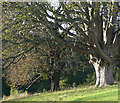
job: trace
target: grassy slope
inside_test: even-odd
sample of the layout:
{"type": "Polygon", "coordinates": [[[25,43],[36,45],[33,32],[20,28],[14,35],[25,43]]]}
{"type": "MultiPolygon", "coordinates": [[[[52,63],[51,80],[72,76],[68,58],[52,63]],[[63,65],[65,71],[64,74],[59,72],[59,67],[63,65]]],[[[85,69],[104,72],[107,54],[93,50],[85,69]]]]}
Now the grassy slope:
{"type": "Polygon", "coordinates": [[[112,85],[114,86],[109,86],[102,88],[85,87],[81,87],[74,89],[61,91],[50,93],[43,93],[36,95],[38,96],[33,95],[35,96],[31,96],[26,98],[15,100],[18,101],[118,101],[118,86],[116,85],[112,85]]]}

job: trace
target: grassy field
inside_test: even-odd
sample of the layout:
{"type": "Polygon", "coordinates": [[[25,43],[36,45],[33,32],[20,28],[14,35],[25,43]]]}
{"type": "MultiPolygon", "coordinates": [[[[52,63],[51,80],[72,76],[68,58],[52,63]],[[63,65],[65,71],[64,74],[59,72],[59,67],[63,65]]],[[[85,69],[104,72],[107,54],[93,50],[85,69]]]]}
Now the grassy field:
{"type": "Polygon", "coordinates": [[[30,95],[27,97],[21,99],[17,99],[14,101],[118,101],[118,86],[116,85],[112,85],[114,86],[109,86],[101,88],[98,88],[90,86],[89,87],[87,86],[76,88],[75,88],[68,90],[61,91],[50,93],[37,93],[30,96],[30,95]]]}

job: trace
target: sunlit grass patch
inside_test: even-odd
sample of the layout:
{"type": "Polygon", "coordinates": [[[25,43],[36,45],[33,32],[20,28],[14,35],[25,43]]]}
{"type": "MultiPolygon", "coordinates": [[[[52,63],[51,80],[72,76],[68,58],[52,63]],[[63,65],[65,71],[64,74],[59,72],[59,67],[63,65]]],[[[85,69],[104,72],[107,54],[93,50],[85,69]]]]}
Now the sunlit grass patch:
{"type": "Polygon", "coordinates": [[[114,86],[109,86],[101,88],[99,88],[91,86],[87,86],[76,88],[75,88],[68,90],[57,91],[52,93],[39,93],[34,94],[31,96],[19,99],[14,99],[14,101],[118,101],[118,85],[112,85],[114,86]]]}

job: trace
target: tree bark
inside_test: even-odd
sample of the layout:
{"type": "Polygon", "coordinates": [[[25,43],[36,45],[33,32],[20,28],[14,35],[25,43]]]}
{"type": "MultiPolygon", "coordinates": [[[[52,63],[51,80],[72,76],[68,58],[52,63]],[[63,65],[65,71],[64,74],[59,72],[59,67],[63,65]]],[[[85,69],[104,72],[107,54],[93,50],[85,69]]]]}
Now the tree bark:
{"type": "Polygon", "coordinates": [[[96,73],[96,82],[95,86],[99,86],[100,87],[108,85],[110,85],[114,84],[113,76],[113,72],[114,64],[110,63],[112,64],[109,64],[106,62],[102,60],[95,57],[91,57],[90,63],[93,65],[96,73]]]}
{"type": "Polygon", "coordinates": [[[59,72],[55,71],[52,77],[51,78],[51,92],[58,91],[59,90],[59,86],[60,74],[59,72]]]}
{"type": "Polygon", "coordinates": [[[100,87],[108,85],[110,85],[114,84],[113,77],[113,68],[114,68],[113,64],[108,64],[105,62],[101,62],[99,63],[93,64],[95,69],[96,75],[96,82],[95,86],[99,86],[100,87]]]}

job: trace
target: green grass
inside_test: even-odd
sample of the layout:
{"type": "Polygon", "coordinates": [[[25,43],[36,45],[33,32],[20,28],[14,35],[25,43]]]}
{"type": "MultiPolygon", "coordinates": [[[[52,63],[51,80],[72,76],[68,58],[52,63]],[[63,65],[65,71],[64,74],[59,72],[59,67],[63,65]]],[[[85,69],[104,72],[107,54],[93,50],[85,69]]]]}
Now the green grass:
{"type": "Polygon", "coordinates": [[[33,95],[25,98],[19,99],[14,100],[17,101],[118,101],[118,86],[116,85],[112,85],[114,86],[109,86],[101,88],[96,88],[95,86],[95,88],[91,86],[92,87],[85,86],[87,87],[81,87],[69,90],[60,91],[51,93],[40,93],[36,95],[33,95]]]}

